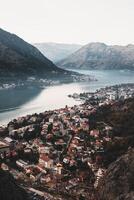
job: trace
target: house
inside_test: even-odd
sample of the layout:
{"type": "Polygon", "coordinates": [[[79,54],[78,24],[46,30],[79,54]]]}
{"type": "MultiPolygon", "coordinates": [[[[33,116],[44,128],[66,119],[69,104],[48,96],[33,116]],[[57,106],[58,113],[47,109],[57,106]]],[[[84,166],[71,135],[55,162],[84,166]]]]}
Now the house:
{"type": "Polygon", "coordinates": [[[91,130],[90,132],[90,136],[92,136],[96,138],[99,137],[100,133],[99,130],[91,130]]]}
{"type": "Polygon", "coordinates": [[[4,140],[5,142],[10,143],[14,142],[15,141],[10,138],[11,137],[6,137],[4,140]]]}
{"type": "Polygon", "coordinates": [[[66,145],[65,141],[62,139],[60,139],[56,141],[55,144],[57,146],[62,146],[66,145]]]}
{"type": "Polygon", "coordinates": [[[63,171],[63,167],[62,164],[58,163],[57,163],[56,167],[54,169],[55,173],[61,175],[63,171]]]}
{"type": "Polygon", "coordinates": [[[49,121],[51,123],[53,123],[56,115],[54,114],[50,116],[49,121]]]}
{"type": "Polygon", "coordinates": [[[12,150],[15,148],[16,143],[17,142],[9,137],[6,137],[4,140],[10,147],[12,150]]]}
{"type": "Polygon", "coordinates": [[[41,176],[40,181],[42,184],[45,184],[50,182],[51,181],[51,177],[49,175],[45,176],[47,175],[43,176],[45,175],[41,176]]]}
{"type": "Polygon", "coordinates": [[[28,165],[28,163],[20,159],[16,161],[16,165],[20,168],[24,170],[28,165]]]}
{"type": "Polygon", "coordinates": [[[49,169],[53,168],[54,164],[53,160],[50,158],[45,154],[41,154],[40,156],[39,163],[44,164],[44,167],[48,169],[49,169]]]}

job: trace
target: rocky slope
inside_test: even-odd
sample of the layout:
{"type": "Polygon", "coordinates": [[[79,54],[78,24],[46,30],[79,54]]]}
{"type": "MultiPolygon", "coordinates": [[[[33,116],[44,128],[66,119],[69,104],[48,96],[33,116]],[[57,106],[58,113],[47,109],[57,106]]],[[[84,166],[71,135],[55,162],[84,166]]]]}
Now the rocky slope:
{"type": "Polygon", "coordinates": [[[12,176],[12,175],[7,172],[6,172],[2,170],[0,170],[0,200],[28,200],[28,197],[26,191],[19,186],[17,184],[15,180],[12,176]]]}
{"type": "Polygon", "coordinates": [[[40,52],[39,50],[15,35],[0,29],[0,75],[2,78],[5,77],[18,77],[35,76],[39,76],[44,77],[53,76],[55,77],[59,75],[64,74],[65,71],[62,70],[57,67],[40,52]]]}
{"type": "Polygon", "coordinates": [[[82,47],[82,45],[73,44],[69,44],[55,43],[35,43],[34,46],[38,48],[44,55],[45,56],[54,62],[57,62],[67,57],[82,47]]]}
{"type": "Polygon", "coordinates": [[[62,68],[66,68],[85,69],[134,69],[134,45],[120,46],[116,45],[112,46],[109,46],[103,43],[91,43],[83,47],[76,52],[71,55],[65,59],[64,59],[56,64],[62,68]]]}
{"type": "Polygon", "coordinates": [[[99,200],[133,200],[134,198],[134,149],[130,149],[126,154],[120,157],[117,161],[110,165],[108,169],[106,174],[100,184],[99,189],[99,200]]]}

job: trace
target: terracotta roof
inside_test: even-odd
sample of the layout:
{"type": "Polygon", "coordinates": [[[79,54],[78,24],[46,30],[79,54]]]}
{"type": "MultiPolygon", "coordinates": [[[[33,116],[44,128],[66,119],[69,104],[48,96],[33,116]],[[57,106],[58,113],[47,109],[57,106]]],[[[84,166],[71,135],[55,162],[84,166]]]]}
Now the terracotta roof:
{"type": "Polygon", "coordinates": [[[41,154],[40,156],[40,160],[41,159],[46,162],[50,161],[51,159],[45,154],[41,154]]]}

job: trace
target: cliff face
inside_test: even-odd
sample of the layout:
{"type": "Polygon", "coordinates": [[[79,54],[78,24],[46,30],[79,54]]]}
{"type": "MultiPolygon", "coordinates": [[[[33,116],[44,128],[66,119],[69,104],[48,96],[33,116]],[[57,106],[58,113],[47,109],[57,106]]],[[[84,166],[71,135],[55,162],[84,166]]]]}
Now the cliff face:
{"type": "Polygon", "coordinates": [[[89,43],[91,44],[86,45],[65,59],[57,63],[57,65],[64,68],[83,69],[129,69],[134,69],[134,45],[120,46],[116,45],[112,46],[109,46],[103,43],[89,43]]]}
{"type": "Polygon", "coordinates": [[[109,167],[106,174],[101,182],[100,181],[99,192],[100,200],[133,200],[134,198],[134,149],[132,149],[122,156],[109,166],[109,167]]]}
{"type": "Polygon", "coordinates": [[[28,200],[28,197],[26,192],[25,191],[25,190],[18,186],[16,182],[12,176],[12,175],[7,172],[0,170],[0,200],[28,200]]]}

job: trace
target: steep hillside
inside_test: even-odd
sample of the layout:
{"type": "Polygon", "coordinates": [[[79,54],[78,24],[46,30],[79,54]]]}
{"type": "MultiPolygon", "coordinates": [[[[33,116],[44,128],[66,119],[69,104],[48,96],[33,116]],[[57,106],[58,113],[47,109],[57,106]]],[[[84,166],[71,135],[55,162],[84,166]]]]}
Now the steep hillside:
{"type": "Polygon", "coordinates": [[[112,126],[113,137],[111,142],[105,144],[107,151],[107,159],[106,164],[108,168],[104,177],[100,180],[98,188],[98,200],[134,200],[134,98],[131,98],[124,101],[118,101],[111,105],[106,105],[99,108],[92,118],[95,123],[101,121],[103,121],[112,126]]]}
{"type": "Polygon", "coordinates": [[[90,124],[94,127],[91,128],[95,128],[97,126],[99,127],[100,122],[104,122],[112,127],[112,141],[109,143],[105,143],[105,147],[107,150],[107,159],[105,164],[107,166],[114,161],[128,150],[129,147],[134,147],[134,98],[131,98],[124,101],[115,102],[114,104],[110,105],[105,105],[98,108],[97,111],[89,116],[89,120],[90,124]]]}
{"type": "Polygon", "coordinates": [[[32,75],[36,76],[47,77],[51,75],[52,76],[56,76],[64,73],[64,71],[55,66],[52,62],[45,57],[41,53],[39,50],[15,35],[0,29],[0,75],[2,78],[5,77],[21,77],[32,76],[32,75]]]}
{"type": "Polygon", "coordinates": [[[133,200],[134,198],[134,149],[130,149],[127,153],[122,156],[115,162],[110,165],[105,176],[104,176],[102,181],[100,182],[99,191],[99,200],[133,200]]]}
{"type": "Polygon", "coordinates": [[[35,43],[34,46],[38,48],[44,55],[45,56],[54,62],[57,62],[65,58],[73,53],[82,47],[82,45],[73,44],[69,44],[55,43],[35,43]]]}
{"type": "Polygon", "coordinates": [[[17,184],[15,180],[10,173],[6,172],[2,170],[0,170],[0,200],[28,200],[28,198],[27,194],[24,189],[23,189],[19,186],[17,184]]]}
{"type": "Polygon", "coordinates": [[[65,59],[57,63],[57,65],[63,68],[90,69],[134,69],[134,45],[120,46],[117,45],[113,46],[109,46],[103,43],[91,43],[83,47],[76,52],[71,55],[65,59]]]}
{"type": "Polygon", "coordinates": [[[113,127],[113,132],[115,137],[116,136],[121,137],[134,136],[134,98],[129,98],[131,99],[127,99],[124,101],[120,101],[113,103],[115,104],[109,105],[105,105],[100,107],[94,115],[95,122],[96,121],[103,121],[107,123],[111,126],[113,127]]]}

